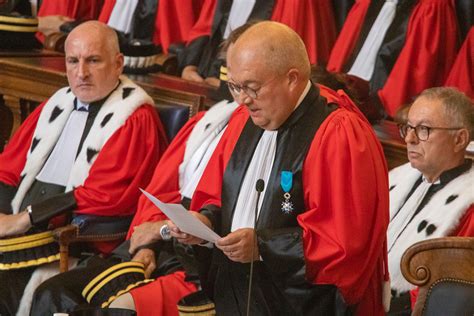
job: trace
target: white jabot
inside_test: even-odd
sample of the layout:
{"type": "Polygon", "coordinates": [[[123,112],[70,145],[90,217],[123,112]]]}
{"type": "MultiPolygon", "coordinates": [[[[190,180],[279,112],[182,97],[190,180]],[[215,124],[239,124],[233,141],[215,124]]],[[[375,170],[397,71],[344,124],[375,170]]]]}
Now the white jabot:
{"type": "Polygon", "coordinates": [[[179,167],[179,184],[181,196],[191,198],[205,168],[226,127],[229,120],[232,114],[238,105],[235,101],[231,102],[224,100],[212,106],[196,124],[193,129],[186,143],[186,147],[183,160],[179,167]]]}
{"type": "Polygon", "coordinates": [[[205,140],[202,144],[196,151],[185,168],[183,172],[184,177],[183,182],[180,189],[181,196],[191,199],[205,169],[218,143],[227,127],[226,125],[215,137],[210,137],[205,140]]]}
{"type": "Polygon", "coordinates": [[[138,0],[117,0],[111,13],[108,23],[109,26],[119,31],[126,33],[130,33],[131,29],[131,25],[134,13],[138,3],[138,0]]]}
{"type": "Polygon", "coordinates": [[[253,228],[254,226],[255,207],[257,198],[256,183],[258,179],[263,179],[266,184],[260,198],[258,209],[258,215],[261,209],[271,172],[276,152],[277,139],[278,131],[269,131],[265,130],[256,148],[244,178],[237,201],[233,217],[231,231],[232,232],[240,228],[253,228]]]}
{"type": "Polygon", "coordinates": [[[88,105],[86,105],[77,100],[77,108],[78,110],[72,111],[63,130],[57,143],[42,169],[35,179],[47,183],[55,184],[63,186],[67,186],[72,167],[76,158],[79,145],[86,123],[89,112],[80,110],[82,108],[88,109],[88,105]]]}
{"type": "Polygon", "coordinates": [[[374,23],[371,28],[367,37],[349,72],[348,73],[356,76],[368,81],[370,80],[373,74],[377,55],[388,29],[392,23],[395,17],[398,0],[386,0],[374,23]]]}
{"type": "Polygon", "coordinates": [[[255,4],[256,0],[234,0],[232,3],[231,9],[229,14],[228,23],[227,23],[223,38],[226,40],[232,31],[246,23],[252,11],[255,4]]]}
{"type": "Polygon", "coordinates": [[[403,231],[410,221],[429,189],[433,184],[428,182],[424,177],[422,181],[412,194],[390,222],[387,233],[388,247],[389,252],[395,243],[398,237],[403,231]]]}

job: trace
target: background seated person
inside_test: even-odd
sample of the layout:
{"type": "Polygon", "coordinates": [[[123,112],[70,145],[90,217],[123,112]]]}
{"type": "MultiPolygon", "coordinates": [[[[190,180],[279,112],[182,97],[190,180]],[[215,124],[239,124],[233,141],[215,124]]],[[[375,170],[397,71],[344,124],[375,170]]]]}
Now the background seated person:
{"type": "Polygon", "coordinates": [[[389,175],[390,185],[390,222],[388,230],[388,257],[392,291],[395,297],[392,301],[391,313],[398,315],[397,311],[410,316],[410,296],[408,292],[415,287],[403,278],[400,268],[400,260],[405,250],[416,242],[428,239],[447,236],[474,236],[474,221],[473,217],[474,203],[474,168],[471,160],[464,158],[466,149],[473,134],[474,122],[474,106],[469,98],[454,88],[432,88],[424,91],[415,101],[408,112],[408,123],[400,125],[400,132],[407,145],[408,163],[392,170],[389,175]]]}
{"type": "MultiPolygon", "coordinates": [[[[178,315],[176,304],[181,297],[197,290],[199,284],[193,256],[186,255],[190,250],[183,252],[183,247],[178,245],[181,251],[174,251],[173,240],[163,240],[162,228],[166,223],[167,217],[143,195],[139,199],[137,211],[130,228],[126,242],[113,251],[111,256],[106,259],[96,256],[80,267],[59,275],[43,283],[37,290],[30,315],[49,315],[56,312],[69,312],[89,304],[80,293],[92,279],[114,264],[131,260],[144,263],[146,277],[158,278],[153,283],[131,290],[127,300],[120,298],[112,302],[111,307],[120,307],[137,310],[140,315],[178,315]]],[[[202,173],[211,155],[225,128],[227,121],[237,105],[233,102],[222,101],[207,112],[201,112],[188,121],[173,140],[157,166],[153,177],[146,190],[166,203],[180,203],[189,208],[190,201],[202,173]]],[[[100,307],[99,303],[91,302],[92,306],[100,307]]],[[[113,297],[116,293],[109,292],[108,297],[113,297]]]]}
{"type": "MultiPolygon", "coordinates": [[[[129,216],[134,213],[140,192],[137,188],[146,186],[152,177],[154,168],[167,144],[164,131],[152,105],[153,101],[142,89],[125,77],[119,77],[122,71],[123,57],[120,53],[115,32],[104,24],[90,21],[83,24],[70,33],[66,42],[66,69],[69,86],[59,90],[47,101],[42,104],[26,119],[0,156],[0,238],[6,238],[32,231],[42,231],[51,225],[61,225],[75,214],[85,214],[105,216],[129,216]]],[[[0,272],[0,283],[13,285],[0,288],[0,315],[14,315],[26,286],[35,267],[0,272]]],[[[115,245],[99,244],[97,250],[108,253],[115,245]]],[[[24,295],[32,296],[33,290],[24,295]]],[[[57,270],[57,264],[51,268],[57,270]]]]}
{"type": "MultiPolygon", "coordinates": [[[[198,187],[192,199],[204,205],[195,216],[222,236],[212,249],[211,265],[207,266],[210,278],[202,280],[215,303],[217,315],[245,314],[247,307],[250,262],[254,261],[255,268],[250,313],[255,315],[334,314],[336,309],[346,313],[349,309],[357,315],[383,315],[382,284],[388,277],[384,268],[386,228],[388,224],[388,190],[387,172],[381,148],[369,123],[345,95],[332,92],[333,100],[325,99],[310,81],[310,64],[304,43],[295,32],[283,24],[265,21],[255,24],[242,34],[227,54],[229,85],[236,99],[246,107],[236,110],[201,179],[207,185],[198,187]],[[259,204],[255,185],[258,179],[263,179],[265,184],[259,204]]],[[[173,225],[170,233],[181,242],[191,244],[202,243],[201,239],[181,232],[173,225]]]]}
{"type": "MultiPolygon", "coordinates": [[[[36,293],[31,314],[36,315],[51,314],[55,312],[68,312],[81,307],[88,303],[81,293],[91,279],[106,269],[112,264],[129,260],[141,262],[145,265],[147,277],[151,276],[157,278],[154,282],[135,288],[112,301],[109,307],[118,307],[135,310],[141,315],[178,315],[176,304],[181,297],[196,291],[199,285],[197,274],[197,265],[190,249],[183,250],[183,245],[172,241],[163,241],[162,230],[166,223],[167,217],[159,210],[144,195],[139,198],[138,208],[127,237],[128,241],[114,250],[112,256],[107,259],[96,258],[88,264],[53,278],[42,284],[36,293]],[[162,269],[173,260],[164,260],[167,251],[175,261],[170,269],[162,269]],[[177,251],[169,250],[176,247],[177,251]]],[[[236,102],[223,101],[214,105],[209,111],[200,113],[188,121],[173,140],[157,166],[153,177],[146,190],[163,201],[169,203],[180,203],[189,208],[193,194],[204,170],[219,140],[222,136],[232,113],[237,106],[236,102]]],[[[224,47],[223,54],[250,25],[245,24],[232,32],[224,47]]],[[[108,298],[117,294],[110,292],[108,298]]],[[[94,302],[89,305],[97,306],[94,302]]]]}

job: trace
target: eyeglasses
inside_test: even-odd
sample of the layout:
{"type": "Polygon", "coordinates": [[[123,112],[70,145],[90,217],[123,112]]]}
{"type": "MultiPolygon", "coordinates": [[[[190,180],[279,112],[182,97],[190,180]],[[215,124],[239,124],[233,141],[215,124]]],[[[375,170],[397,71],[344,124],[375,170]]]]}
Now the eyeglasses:
{"type": "Polygon", "coordinates": [[[410,130],[414,130],[415,134],[420,141],[424,141],[428,140],[430,133],[431,130],[458,130],[464,128],[462,127],[431,127],[423,125],[413,126],[412,126],[408,124],[398,124],[399,131],[401,138],[405,138],[410,131],[410,130]]]}
{"type": "Polygon", "coordinates": [[[227,82],[228,87],[231,92],[232,93],[239,96],[242,91],[248,96],[253,99],[257,99],[259,90],[260,90],[266,85],[270,83],[280,76],[277,75],[260,86],[259,88],[255,89],[249,87],[244,85],[241,85],[228,81],[227,82]]]}

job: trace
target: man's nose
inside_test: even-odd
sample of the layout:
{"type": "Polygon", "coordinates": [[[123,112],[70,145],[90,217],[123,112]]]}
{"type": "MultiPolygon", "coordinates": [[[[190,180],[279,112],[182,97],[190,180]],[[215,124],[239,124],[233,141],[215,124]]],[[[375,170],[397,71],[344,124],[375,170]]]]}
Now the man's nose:
{"type": "Polygon", "coordinates": [[[253,100],[242,88],[236,97],[238,103],[241,104],[245,104],[247,105],[252,103],[253,100]]]}
{"type": "Polygon", "coordinates": [[[419,140],[415,132],[415,129],[413,128],[408,128],[407,131],[406,135],[404,140],[405,140],[406,143],[418,143],[419,141],[419,140]]]}
{"type": "Polygon", "coordinates": [[[82,61],[80,61],[78,65],[78,76],[82,79],[86,78],[89,74],[89,70],[87,65],[86,62],[82,61]]]}

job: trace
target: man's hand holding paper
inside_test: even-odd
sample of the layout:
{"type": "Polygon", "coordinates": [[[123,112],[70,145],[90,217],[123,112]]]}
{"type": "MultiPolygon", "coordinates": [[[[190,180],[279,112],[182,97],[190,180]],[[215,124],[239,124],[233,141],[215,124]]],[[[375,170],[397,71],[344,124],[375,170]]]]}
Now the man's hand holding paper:
{"type": "Polygon", "coordinates": [[[208,241],[214,243],[221,238],[221,237],[214,232],[211,227],[211,224],[207,218],[199,213],[186,210],[181,204],[168,204],[162,202],[152,195],[141,189],[142,193],[146,195],[170,220],[169,226],[171,231],[171,236],[177,238],[180,242],[188,244],[198,244],[204,241],[208,241]]]}

